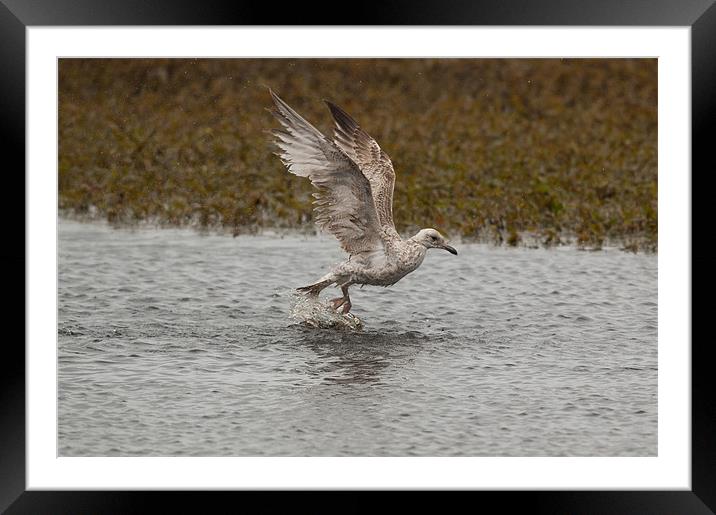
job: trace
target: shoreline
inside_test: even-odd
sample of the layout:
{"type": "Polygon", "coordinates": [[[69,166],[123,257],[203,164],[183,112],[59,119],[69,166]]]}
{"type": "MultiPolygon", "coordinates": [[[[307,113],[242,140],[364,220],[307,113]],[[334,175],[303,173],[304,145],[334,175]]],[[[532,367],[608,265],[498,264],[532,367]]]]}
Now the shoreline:
{"type": "MultiPolygon", "coordinates": [[[[292,237],[335,239],[330,233],[320,231],[310,222],[293,227],[263,226],[229,227],[221,225],[202,225],[197,221],[179,224],[159,219],[139,219],[128,221],[111,221],[101,214],[80,214],[61,208],[58,212],[58,222],[65,221],[101,225],[117,230],[187,230],[209,235],[239,237],[253,236],[283,238],[292,237]]],[[[478,244],[498,248],[514,248],[538,250],[547,250],[570,249],[589,252],[608,251],[618,251],[635,254],[658,255],[658,246],[652,245],[644,236],[642,242],[636,244],[631,240],[612,238],[606,240],[599,246],[578,244],[576,234],[560,234],[558,242],[545,244],[538,234],[524,232],[519,235],[519,240],[512,245],[505,237],[502,241],[487,235],[480,236],[450,235],[448,239],[457,244],[478,244]]],[[[398,231],[403,238],[410,237],[411,231],[398,231]]]]}

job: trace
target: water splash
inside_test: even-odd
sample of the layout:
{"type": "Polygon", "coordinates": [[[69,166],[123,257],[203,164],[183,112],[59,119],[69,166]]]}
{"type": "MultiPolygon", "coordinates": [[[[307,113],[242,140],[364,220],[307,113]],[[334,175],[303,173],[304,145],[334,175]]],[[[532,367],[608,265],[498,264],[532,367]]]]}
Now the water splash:
{"type": "Polygon", "coordinates": [[[333,309],[329,301],[296,292],[292,292],[292,303],[290,317],[309,327],[324,328],[334,328],[356,330],[361,330],[364,324],[359,318],[350,313],[344,314],[340,314],[333,309]]]}

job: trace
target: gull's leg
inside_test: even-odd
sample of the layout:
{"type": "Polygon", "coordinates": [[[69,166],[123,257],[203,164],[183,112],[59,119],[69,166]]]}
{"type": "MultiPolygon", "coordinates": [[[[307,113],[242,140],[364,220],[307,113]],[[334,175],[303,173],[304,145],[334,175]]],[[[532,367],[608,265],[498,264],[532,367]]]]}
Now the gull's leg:
{"type": "Polygon", "coordinates": [[[352,306],[349,296],[348,291],[348,286],[344,284],[341,288],[343,295],[343,297],[332,299],[331,301],[333,309],[343,314],[347,314],[352,306]]]}
{"type": "Polygon", "coordinates": [[[342,314],[347,314],[350,310],[352,306],[349,295],[348,290],[348,286],[346,285],[341,287],[343,295],[344,301],[342,304],[342,314]]]}

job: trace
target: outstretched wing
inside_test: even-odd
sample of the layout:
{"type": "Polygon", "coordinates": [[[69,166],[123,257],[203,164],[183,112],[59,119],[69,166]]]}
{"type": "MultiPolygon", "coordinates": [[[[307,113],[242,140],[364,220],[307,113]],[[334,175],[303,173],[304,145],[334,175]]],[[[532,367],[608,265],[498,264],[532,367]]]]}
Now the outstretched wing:
{"type": "Polygon", "coordinates": [[[338,239],[343,249],[350,254],[360,254],[383,249],[379,224],[369,182],[358,167],[346,154],[270,90],[276,109],[272,111],[283,127],[283,130],[273,130],[276,145],[281,149],[277,154],[290,172],[296,175],[309,178],[318,191],[313,195],[316,199],[314,203],[315,222],[322,229],[328,230],[338,239]]]}
{"type": "Polygon", "coordinates": [[[359,167],[370,183],[373,198],[381,227],[386,231],[395,233],[392,210],[395,175],[393,166],[389,157],[369,134],[363,130],[355,120],[338,106],[326,100],[326,103],[330,109],[336,124],[334,136],[335,142],[359,167]]]}

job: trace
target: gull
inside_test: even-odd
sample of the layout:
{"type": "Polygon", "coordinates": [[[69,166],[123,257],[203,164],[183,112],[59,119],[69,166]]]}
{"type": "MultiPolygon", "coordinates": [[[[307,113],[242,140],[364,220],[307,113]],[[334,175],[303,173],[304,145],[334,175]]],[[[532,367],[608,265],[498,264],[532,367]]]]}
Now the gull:
{"type": "Polygon", "coordinates": [[[279,150],[276,154],[290,173],[302,177],[307,177],[318,190],[314,194],[314,220],[318,227],[333,234],[349,257],[334,267],[316,282],[296,289],[300,292],[317,297],[324,288],[334,284],[341,288],[342,296],[331,300],[332,308],[345,316],[352,307],[348,290],[351,285],[391,286],[421,265],[429,248],[440,248],[457,255],[443,235],[433,228],[425,228],[410,238],[403,240],[395,229],[392,210],[395,173],[391,160],[374,139],[345,111],[329,101],[325,101],[335,122],[334,139],[330,140],[269,89],[275,106],[271,111],[283,127],[270,131],[279,150]]]}

